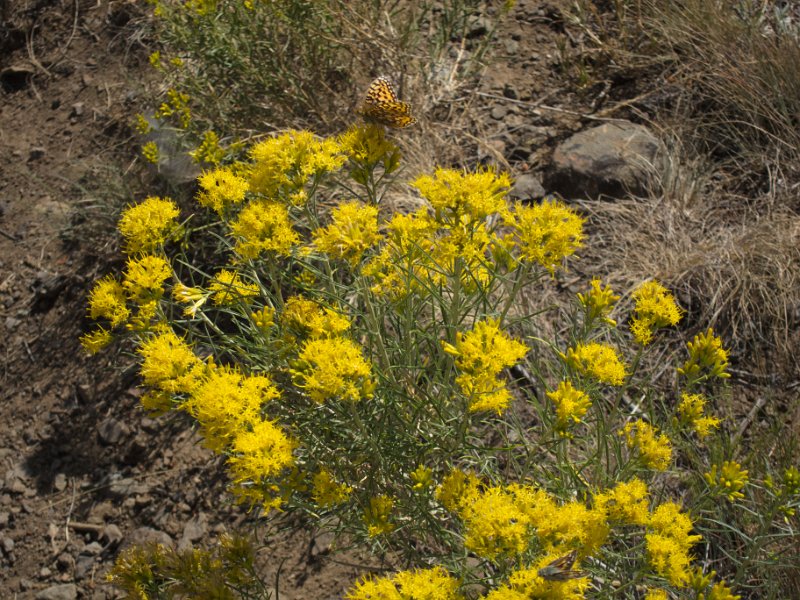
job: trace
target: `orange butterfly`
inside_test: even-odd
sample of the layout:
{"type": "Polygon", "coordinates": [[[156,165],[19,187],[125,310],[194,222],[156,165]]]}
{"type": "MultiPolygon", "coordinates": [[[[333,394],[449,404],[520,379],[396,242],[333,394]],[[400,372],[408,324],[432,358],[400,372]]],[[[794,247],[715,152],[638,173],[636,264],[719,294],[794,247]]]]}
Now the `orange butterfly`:
{"type": "Polygon", "coordinates": [[[374,80],[369,87],[364,100],[357,112],[364,116],[366,120],[378,123],[393,128],[403,128],[416,123],[416,119],[410,114],[410,107],[408,103],[399,101],[393,86],[388,78],[381,76],[374,80]]]}

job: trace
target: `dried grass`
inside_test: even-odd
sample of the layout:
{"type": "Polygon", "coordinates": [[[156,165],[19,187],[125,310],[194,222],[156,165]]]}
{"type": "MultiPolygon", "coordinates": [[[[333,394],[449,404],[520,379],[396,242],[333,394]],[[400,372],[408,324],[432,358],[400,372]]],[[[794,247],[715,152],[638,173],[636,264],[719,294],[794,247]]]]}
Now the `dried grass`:
{"type": "Polygon", "coordinates": [[[661,186],[647,197],[613,201],[601,200],[583,203],[589,217],[592,242],[584,253],[583,266],[590,265],[621,290],[629,290],[653,276],[673,289],[683,306],[689,310],[688,321],[693,330],[714,326],[737,353],[776,350],[774,358],[791,370],[798,349],[794,333],[800,296],[800,216],[788,210],[777,200],[764,200],[774,208],[765,212],[754,210],[741,198],[722,195],[712,186],[704,172],[677,166],[673,159],[661,173],[661,186]]]}

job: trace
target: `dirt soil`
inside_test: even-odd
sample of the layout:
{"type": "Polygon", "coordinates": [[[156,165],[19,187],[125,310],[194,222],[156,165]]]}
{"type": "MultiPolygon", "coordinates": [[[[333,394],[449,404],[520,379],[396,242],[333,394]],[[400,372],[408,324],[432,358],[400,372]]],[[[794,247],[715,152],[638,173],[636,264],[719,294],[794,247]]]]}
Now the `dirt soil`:
{"type": "MultiPolygon", "coordinates": [[[[117,252],[110,234],[113,213],[103,208],[106,199],[94,193],[106,178],[133,181],[129,201],[142,198],[147,181],[132,175],[142,171],[130,127],[131,116],[147,107],[141,83],[150,75],[146,46],[136,41],[134,19],[143,16],[141,3],[117,0],[25,0],[11,4],[0,0],[0,311],[0,347],[3,361],[0,445],[0,598],[35,598],[50,587],[47,598],[115,598],[121,595],[103,579],[122,547],[151,539],[182,545],[213,543],[223,531],[235,529],[251,516],[230,503],[220,460],[201,447],[189,424],[177,418],[147,419],[139,407],[135,368],[120,373],[119,365],[133,365],[130,357],[109,352],[87,358],[77,340],[86,329],[85,299],[92,282],[110,270],[117,252]],[[97,227],[87,226],[86,219],[97,219],[97,227]]],[[[592,92],[571,96],[558,67],[557,41],[564,33],[558,2],[519,1],[494,42],[497,64],[484,76],[476,112],[487,147],[476,148],[476,161],[491,154],[505,156],[515,170],[535,173],[554,144],[582,124],[575,114],[533,108],[535,100],[578,113],[591,110],[592,92]]],[[[281,568],[281,598],[338,598],[360,571],[356,564],[329,559],[325,542],[303,532],[279,536],[262,554],[270,574],[281,568]]]]}

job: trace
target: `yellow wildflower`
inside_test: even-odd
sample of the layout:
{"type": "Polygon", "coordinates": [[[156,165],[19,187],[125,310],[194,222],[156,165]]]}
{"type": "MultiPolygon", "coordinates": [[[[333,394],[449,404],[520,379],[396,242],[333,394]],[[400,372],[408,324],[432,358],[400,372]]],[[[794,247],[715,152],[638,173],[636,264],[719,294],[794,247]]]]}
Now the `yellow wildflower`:
{"type": "Polygon", "coordinates": [[[383,163],[384,173],[388,175],[396,170],[399,166],[401,157],[399,149],[385,137],[385,128],[375,124],[353,126],[338,138],[338,143],[342,152],[352,160],[354,164],[350,174],[353,179],[364,186],[368,183],[370,174],[378,163],[383,163]]]}
{"type": "Polygon", "coordinates": [[[441,484],[437,487],[435,495],[438,501],[449,511],[457,513],[461,511],[464,506],[471,502],[473,497],[480,492],[480,483],[477,477],[471,473],[466,473],[458,469],[453,469],[443,480],[441,484]]]}
{"type": "Polygon", "coordinates": [[[373,206],[365,206],[357,202],[349,202],[340,205],[332,211],[332,224],[314,231],[313,238],[314,244],[319,250],[328,254],[334,258],[346,260],[352,265],[357,264],[366,250],[376,244],[381,239],[378,230],[378,208],[373,206]]]}
{"type": "Polygon", "coordinates": [[[217,273],[208,288],[210,292],[214,293],[212,297],[213,303],[219,306],[235,304],[238,301],[247,302],[258,296],[260,292],[257,285],[244,282],[240,277],[238,273],[222,269],[217,273]]]}
{"type": "Polygon", "coordinates": [[[594,505],[597,510],[604,511],[609,521],[621,524],[644,525],[648,523],[650,518],[648,507],[648,489],[646,483],[637,478],[633,478],[629,481],[619,483],[612,489],[596,494],[594,498],[594,505]]]}
{"type": "Polygon", "coordinates": [[[654,331],[659,328],[676,325],[682,317],[682,310],[677,305],[673,296],[666,288],[656,281],[647,281],[634,291],[633,296],[635,301],[634,316],[631,322],[631,330],[636,341],[642,345],[646,345],[651,342],[654,331]]]}
{"type": "Polygon", "coordinates": [[[194,354],[189,345],[172,331],[168,330],[145,339],[138,348],[143,360],[140,372],[145,384],[172,394],[191,392],[197,387],[204,373],[204,363],[194,354]]]}
{"type": "Polygon", "coordinates": [[[682,393],[682,398],[677,410],[680,425],[691,427],[697,434],[702,439],[710,435],[713,430],[719,427],[720,421],[718,418],[704,415],[704,409],[706,402],[705,396],[701,394],[694,394],[682,393]]]}
{"type": "Polygon", "coordinates": [[[129,299],[139,304],[144,304],[160,298],[164,293],[163,285],[166,280],[172,276],[172,270],[168,262],[163,257],[152,255],[144,255],[137,259],[129,258],[127,264],[122,285],[126,292],[129,299]]]}
{"type": "Polygon", "coordinates": [[[250,174],[250,187],[254,192],[259,193],[272,200],[278,200],[298,206],[305,204],[306,195],[295,195],[310,179],[341,168],[346,159],[336,141],[331,139],[318,140],[310,131],[291,131],[260,142],[252,147],[250,153],[253,164],[250,174]]]}
{"type": "Polygon", "coordinates": [[[251,318],[258,329],[265,332],[272,328],[274,324],[274,317],[275,311],[272,307],[266,306],[261,309],[251,313],[251,318]]]}
{"type": "Polygon", "coordinates": [[[591,289],[585,293],[578,293],[579,300],[585,311],[585,322],[588,326],[594,322],[598,318],[604,322],[612,326],[616,326],[616,321],[608,317],[620,297],[614,294],[611,288],[607,285],[603,287],[600,279],[595,277],[591,282],[591,289]]]}
{"type": "Polygon", "coordinates": [[[426,570],[402,571],[390,577],[378,578],[367,576],[358,582],[347,593],[346,600],[463,600],[463,596],[458,593],[459,581],[451,576],[441,567],[437,566],[426,570]]]}
{"type": "Polygon", "coordinates": [[[82,347],[90,354],[95,354],[110,344],[113,339],[111,332],[101,327],[80,337],[80,342],[82,347]]]}
{"type": "Polygon", "coordinates": [[[198,203],[205,207],[212,209],[221,215],[229,206],[242,203],[249,188],[247,181],[235,173],[231,167],[224,167],[202,173],[198,179],[200,191],[197,197],[198,203]]]}
{"type": "Polygon", "coordinates": [[[281,324],[285,327],[291,328],[301,335],[313,338],[332,337],[339,336],[346,332],[351,326],[350,320],[344,315],[331,308],[321,306],[315,301],[299,296],[293,296],[287,300],[281,315],[281,324]]]}
{"type": "Polygon", "coordinates": [[[148,134],[152,131],[152,127],[148,119],[142,114],[137,114],[135,118],[135,122],[134,127],[139,134],[144,135],[148,134]]]}
{"type": "Polygon", "coordinates": [[[195,162],[199,163],[203,162],[216,165],[225,157],[225,150],[219,146],[219,139],[216,133],[210,130],[204,133],[203,139],[199,146],[193,151],[190,154],[195,162]]]}
{"type": "Polygon", "coordinates": [[[457,332],[455,346],[443,341],[443,349],[456,357],[455,364],[460,373],[456,380],[463,393],[469,398],[470,411],[495,410],[499,415],[507,406],[511,397],[505,386],[497,377],[504,368],[514,365],[526,355],[528,347],[510,337],[500,329],[498,320],[490,318],[476,323],[471,331],[465,333],[457,332]]]}
{"type": "Polygon", "coordinates": [[[580,373],[588,375],[604,383],[619,386],[623,384],[626,376],[625,366],[618,356],[616,351],[613,347],[600,343],[592,342],[587,344],[579,344],[574,348],[569,348],[566,354],[560,353],[561,358],[572,368],[580,373]]]}
{"type": "Polygon", "coordinates": [[[704,377],[730,378],[730,376],[726,371],[728,364],[728,358],[727,351],[723,348],[721,339],[713,335],[713,329],[709,328],[705,334],[698,334],[687,345],[690,355],[689,359],[684,363],[683,367],[678,369],[678,373],[684,375],[691,384],[704,377]]]}
{"type": "Polygon", "coordinates": [[[364,511],[363,520],[368,529],[368,533],[370,537],[374,537],[384,534],[389,533],[394,530],[396,526],[390,522],[391,513],[394,506],[394,501],[388,495],[382,495],[370,498],[369,507],[364,511]]]}
{"type": "Polygon", "coordinates": [[[556,551],[550,552],[540,557],[530,566],[520,568],[512,572],[507,583],[483,596],[480,600],[527,600],[536,598],[556,600],[583,600],[590,583],[589,577],[581,577],[559,581],[546,579],[540,575],[540,570],[544,569],[554,561],[564,557],[570,551],[564,547],[556,551]]]}
{"type": "Polygon", "coordinates": [[[718,582],[713,585],[712,588],[706,597],[706,600],[740,600],[741,596],[733,594],[732,590],[723,582],[718,582]]]}
{"type": "Polygon", "coordinates": [[[164,118],[174,116],[178,118],[180,125],[184,128],[188,127],[191,120],[191,112],[188,104],[189,100],[188,94],[170,88],[167,92],[167,101],[160,105],[155,114],[156,118],[164,118]]]}
{"type": "Polygon", "coordinates": [[[261,420],[261,413],[263,405],[279,396],[279,392],[270,379],[265,376],[246,376],[232,368],[218,368],[213,371],[192,393],[183,408],[193,416],[200,424],[205,438],[205,445],[216,451],[220,451],[227,446],[239,431],[250,427],[261,420]]]}
{"type": "Polygon", "coordinates": [[[173,287],[172,296],[178,302],[189,305],[183,311],[184,316],[194,318],[197,312],[208,299],[208,293],[199,288],[186,286],[179,282],[173,287]]]}
{"type": "Polygon", "coordinates": [[[627,446],[636,449],[642,462],[646,467],[663,471],[669,466],[672,456],[672,446],[668,437],[664,434],[658,435],[658,429],[641,419],[628,423],[619,434],[625,437],[627,446]]]}
{"type": "Polygon", "coordinates": [[[431,487],[433,483],[433,470],[423,465],[419,465],[414,471],[409,474],[409,476],[413,483],[412,489],[418,491],[425,490],[431,487]]]}
{"type": "Polygon", "coordinates": [[[152,252],[165,242],[169,236],[175,232],[177,225],[175,219],[179,214],[179,209],[171,200],[150,196],[137,205],[131,206],[124,210],[117,226],[125,241],[125,251],[129,254],[141,252],[152,252]]]}
{"type": "Polygon", "coordinates": [[[143,158],[148,162],[152,164],[158,164],[160,156],[160,151],[157,144],[153,141],[149,141],[142,145],[141,149],[143,158]]]}
{"type": "Polygon", "coordinates": [[[245,259],[253,259],[258,257],[263,253],[273,253],[279,256],[288,256],[293,245],[297,244],[299,240],[298,234],[293,230],[287,207],[279,203],[267,201],[253,201],[245,207],[231,225],[231,231],[236,240],[234,251],[245,259]]]}
{"type": "Polygon", "coordinates": [[[718,470],[717,465],[712,465],[710,472],[705,473],[704,477],[715,493],[720,495],[724,495],[731,502],[745,497],[741,491],[749,481],[748,475],[748,471],[742,469],[739,463],[732,461],[725,461],[718,470]]]}
{"type": "Polygon", "coordinates": [[[352,491],[350,486],[336,482],[331,473],[325,470],[321,470],[313,475],[312,482],[313,487],[312,496],[315,502],[321,507],[328,507],[338,505],[347,501],[352,491]]]}
{"type": "Polygon", "coordinates": [[[649,562],[657,574],[664,577],[674,586],[680,588],[686,587],[692,577],[689,553],[693,545],[703,538],[698,535],[690,535],[693,525],[689,516],[681,512],[679,506],[671,502],[667,502],[658,506],[652,514],[645,539],[649,562]]]}
{"type": "Polygon", "coordinates": [[[591,406],[591,401],[588,395],[581,390],[574,388],[571,382],[567,380],[560,383],[556,391],[547,392],[547,396],[551,399],[555,406],[557,418],[555,426],[555,430],[562,436],[569,437],[568,429],[574,424],[579,422],[591,406]]]}
{"type": "Polygon", "coordinates": [[[583,227],[584,220],[574,210],[557,200],[546,200],[534,206],[528,206],[517,202],[514,207],[514,215],[509,224],[514,226],[516,234],[520,261],[538,262],[552,274],[565,258],[572,255],[581,246],[584,238],[583,227]]]}
{"type": "Polygon", "coordinates": [[[233,432],[233,439],[230,446],[231,455],[228,459],[232,478],[236,483],[249,482],[260,483],[265,479],[276,476],[294,464],[294,458],[292,452],[297,444],[288,437],[275,422],[264,420],[258,420],[245,429],[240,428],[233,432]]]}
{"type": "Polygon", "coordinates": [[[431,204],[434,209],[436,219],[452,224],[482,220],[494,213],[507,214],[507,204],[504,197],[511,184],[510,176],[504,173],[497,175],[491,169],[470,173],[457,170],[437,168],[433,176],[423,174],[412,183],[431,204]]]}
{"type": "Polygon", "coordinates": [[[291,371],[295,379],[295,384],[307,394],[313,401],[321,403],[329,399],[338,399],[356,401],[371,397],[374,389],[374,383],[371,378],[371,365],[364,358],[360,347],[351,340],[343,337],[312,339],[304,343],[295,366],[291,371]]]}
{"type": "Polygon", "coordinates": [[[494,560],[501,556],[508,557],[515,557],[525,552],[531,539],[530,528],[530,518],[518,508],[513,495],[500,487],[493,487],[473,496],[461,509],[459,515],[464,523],[465,535],[464,546],[484,559],[494,560]]]}
{"type": "Polygon", "coordinates": [[[104,318],[110,321],[111,327],[116,327],[122,324],[128,319],[130,312],[127,307],[124,288],[111,274],[96,282],[89,295],[89,314],[92,319],[104,318]]]}

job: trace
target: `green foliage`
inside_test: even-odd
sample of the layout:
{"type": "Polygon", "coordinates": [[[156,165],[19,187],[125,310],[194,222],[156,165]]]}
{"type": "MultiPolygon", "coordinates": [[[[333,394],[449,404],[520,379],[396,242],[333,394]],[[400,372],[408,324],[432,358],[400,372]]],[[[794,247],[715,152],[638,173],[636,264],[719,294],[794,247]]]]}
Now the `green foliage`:
{"type": "MultiPolygon", "coordinates": [[[[412,85],[423,88],[433,81],[465,75],[477,68],[492,34],[484,25],[483,35],[468,41],[467,35],[480,16],[491,29],[495,23],[479,10],[483,3],[473,0],[382,2],[371,0],[238,0],[226,3],[213,0],[155,0],[155,32],[162,49],[151,56],[151,63],[163,73],[168,96],[155,114],[201,135],[214,127],[224,137],[269,130],[284,123],[310,123],[324,128],[341,127],[358,96],[355,86],[376,75],[386,74],[396,79],[413,78],[412,85]],[[460,43],[461,51],[456,59],[451,58],[449,50],[460,43]]],[[[496,10],[498,16],[508,11],[502,6],[496,10]]]]}

